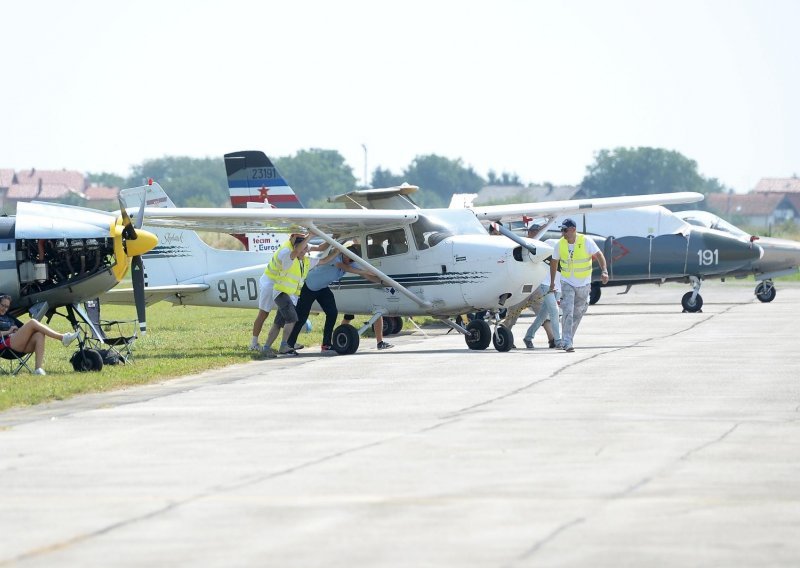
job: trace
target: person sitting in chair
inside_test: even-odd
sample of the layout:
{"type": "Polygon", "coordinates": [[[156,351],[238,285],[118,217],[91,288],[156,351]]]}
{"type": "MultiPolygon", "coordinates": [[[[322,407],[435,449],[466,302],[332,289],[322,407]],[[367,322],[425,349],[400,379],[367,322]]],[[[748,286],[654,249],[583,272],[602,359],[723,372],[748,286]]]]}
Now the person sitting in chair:
{"type": "Polygon", "coordinates": [[[11,349],[19,355],[29,353],[35,353],[35,375],[47,375],[42,367],[44,358],[45,337],[50,337],[61,341],[64,346],[71,344],[78,337],[78,331],[62,334],[57,332],[41,322],[31,319],[22,324],[19,320],[7,314],[11,304],[11,296],[2,294],[0,298],[0,350],[11,349]]]}

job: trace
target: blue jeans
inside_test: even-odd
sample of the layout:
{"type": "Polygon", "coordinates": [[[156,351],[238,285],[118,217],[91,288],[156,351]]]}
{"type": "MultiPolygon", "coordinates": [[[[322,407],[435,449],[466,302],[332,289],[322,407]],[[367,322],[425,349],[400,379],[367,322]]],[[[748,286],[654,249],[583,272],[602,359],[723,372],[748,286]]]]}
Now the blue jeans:
{"type": "Polygon", "coordinates": [[[591,285],[575,287],[562,279],[562,298],[561,305],[563,313],[563,343],[564,347],[571,347],[573,344],[573,338],[581,320],[588,307],[591,285]]]}
{"type": "Polygon", "coordinates": [[[539,309],[533,322],[528,329],[524,338],[525,340],[532,341],[536,332],[545,320],[549,318],[551,322],[553,335],[555,342],[559,342],[561,337],[559,321],[558,306],[555,292],[550,293],[548,284],[542,284],[538,287],[543,296],[543,303],[541,309],[539,309]]]}

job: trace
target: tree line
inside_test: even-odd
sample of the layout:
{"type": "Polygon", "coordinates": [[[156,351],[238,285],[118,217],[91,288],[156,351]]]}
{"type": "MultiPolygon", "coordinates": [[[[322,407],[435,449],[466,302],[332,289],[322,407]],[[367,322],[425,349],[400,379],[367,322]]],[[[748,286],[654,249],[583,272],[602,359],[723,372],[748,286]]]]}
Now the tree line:
{"type": "MultiPolygon", "coordinates": [[[[675,151],[656,148],[640,147],[598,151],[579,185],[589,197],[601,197],[683,191],[697,191],[705,194],[730,190],[714,178],[706,178],[699,174],[697,163],[675,151]]],[[[88,181],[116,187],[132,187],[144,184],[149,177],[159,182],[179,207],[212,207],[227,206],[229,199],[223,158],[194,158],[179,156],[166,156],[147,160],[132,167],[129,177],[106,173],[88,173],[88,181]]],[[[390,187],[406,182],[422,188],[413,198],[423,207],[447,207],[453,193],[476,193],[485,185],[522,186],[517,174],[490,170],[485,178],[459,160],[431,154],[418,156],[401,172],[396,174],[378,166],[372,173],[370,187],[390,187]]],[[[273,162],[307,207],[330,207],[327,197],[357,189],[357,182],[353,171],[338,151],[312,148],[287,156],[273,158],[273,162]]]]}

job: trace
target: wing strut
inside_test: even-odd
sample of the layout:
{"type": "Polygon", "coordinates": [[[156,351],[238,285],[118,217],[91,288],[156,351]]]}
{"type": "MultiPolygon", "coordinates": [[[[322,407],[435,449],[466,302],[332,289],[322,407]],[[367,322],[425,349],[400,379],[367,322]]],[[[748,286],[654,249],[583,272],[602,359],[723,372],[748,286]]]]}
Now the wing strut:
{"type": "Polygon", "coordinates": [[[379,270],[369,263],[364,259],[353,253],[319,229],[312,222],[307,225],[309,230],[346,256],[359,263],[360,267],[378,277],[384,282],[391,284],[396,290],[403,294],[416,303],[429,310],[433,309],[433,305],[429,302],[424,300],[400,284],[389,276],[379,270]]]}

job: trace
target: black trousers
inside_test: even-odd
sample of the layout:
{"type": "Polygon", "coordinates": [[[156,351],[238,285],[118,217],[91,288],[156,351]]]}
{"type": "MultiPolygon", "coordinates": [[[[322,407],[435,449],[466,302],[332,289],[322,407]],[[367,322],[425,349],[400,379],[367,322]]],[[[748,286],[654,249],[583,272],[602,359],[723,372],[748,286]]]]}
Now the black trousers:
{"type": "Polygon", "coordinates": [[[300,332],[304,327],[307,320],[314,301],[317,301],[325,313],[325,321],[323,330],[322,345],[331,345],[332,338],[332,334],[338,315],[338,311],[334,295],[330,288],[326,287],[318,291],[312,291],[304,284],[299,295],[296,309],[298,320],[289,336],[288,341],[289,345],[294,345],[297,341],[298,336],[300,332]]]}

